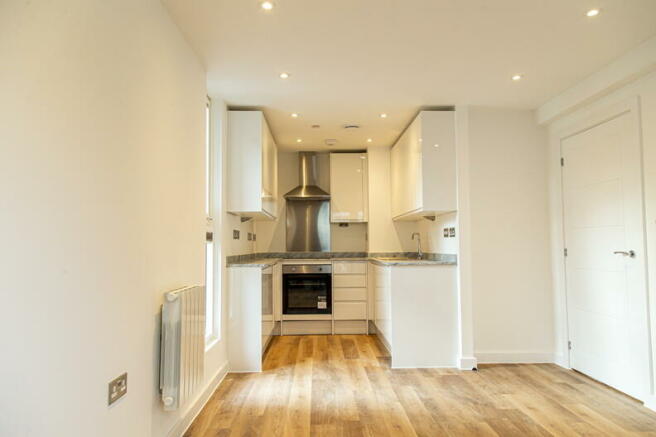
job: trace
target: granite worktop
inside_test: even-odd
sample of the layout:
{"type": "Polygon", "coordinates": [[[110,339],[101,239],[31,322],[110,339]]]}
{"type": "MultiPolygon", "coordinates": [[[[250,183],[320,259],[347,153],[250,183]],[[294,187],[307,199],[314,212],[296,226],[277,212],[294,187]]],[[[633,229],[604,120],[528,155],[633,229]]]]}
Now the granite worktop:
{"type": "Polygon", "coordinates": [[[258,258],[254,259],[246,260],[232,262],[228,261],[227,263],[227,267],[253,267],[266,268],[272,266],[276,264],[282,260],[281,258],[258,258]]]}
{"type": "Polygon", "coordinates": [[[379,258],[373,257],[368,259],[377,265],[388,266],[415,266],[438,265],[455,265],[457,264],[455,260],[447,259],[409,259],[399,258],[400,259],[379,258]]]}
{"type": "Polygon", "coordinates": [[[314,261],[318,260],[341,261],[371,261],[379,265],[390,266],[409,266],[432,265],[457,265],[457,255],[432,253],[425,253],[423,259],[417,259],[415,252],[370,253],[364,252],[271,252],[269,253],[256,253],[252,254],[231,256],[227,257],[227,267],[258,267],[265,268],[273,265],[281,261],[290,260],[310,260],[314,261]]]}

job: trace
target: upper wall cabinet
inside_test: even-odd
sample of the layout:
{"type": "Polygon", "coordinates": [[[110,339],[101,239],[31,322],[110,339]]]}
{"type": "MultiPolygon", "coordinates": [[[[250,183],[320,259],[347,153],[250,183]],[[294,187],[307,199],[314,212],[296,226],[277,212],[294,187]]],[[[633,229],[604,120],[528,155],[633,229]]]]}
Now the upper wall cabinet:
{"type": "Polygon", "coordinates": [[[330,181],[331,203],[331,222],[337,223],[342,222],[368,222],[368,194],[367,153],[330,153],[330,181]]]}
{"type": "Polygon", "coordinates": [[[246,217],[253,217],[260,220],[274,220],[277,215],[277,148],[262,111],[229,111],[227,136],[228,140],[228,180],[228,211],[246,217]]]}
{"type": "Polygon", "coordinates": [[[417,220],[424,216],[438,215],[456,210],[456,167],[455,144],[455,113],[451,111],[422,111],[411,123],[393,147],[391,151],[392,213],[394,220],[417,220]]]}

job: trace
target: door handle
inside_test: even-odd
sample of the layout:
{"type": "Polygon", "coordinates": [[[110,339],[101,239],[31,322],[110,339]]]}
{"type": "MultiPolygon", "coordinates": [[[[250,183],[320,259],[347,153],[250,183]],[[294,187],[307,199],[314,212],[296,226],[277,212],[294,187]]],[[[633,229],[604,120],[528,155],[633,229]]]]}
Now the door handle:
{"type": "Polygon", "coordinates": [[[628,250],[630,251],[616,251],[612,252],[615,254],[619,254],[633,258],[635,257],[635,252],[632,250],[628,250]]]}

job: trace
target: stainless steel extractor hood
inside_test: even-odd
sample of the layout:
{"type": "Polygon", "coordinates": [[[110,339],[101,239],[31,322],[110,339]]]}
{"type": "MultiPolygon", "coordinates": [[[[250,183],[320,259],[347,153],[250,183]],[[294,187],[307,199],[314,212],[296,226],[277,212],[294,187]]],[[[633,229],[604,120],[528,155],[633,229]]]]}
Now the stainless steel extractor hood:
{"type": "Polygon", "coordinates": [[[317,186],[317,162],[315,153],[307,152],[299,152],[299,185],[284,196],[287,201],[286,216],[286,250],[305,252],[315,251],[326,252],[330,251],[330,195],[317,186]]]}
{"type": "Polygon", "coordinates": [[[317,186],[317,181],[316,177],[317,171],[317,165],[316,154],[312,152],[299,152],[299,181],[300,185],[290,191],[283,196],[287,199],[298,200],[325,200],[330,199],[330,194],[326,192],[317,186]]]}

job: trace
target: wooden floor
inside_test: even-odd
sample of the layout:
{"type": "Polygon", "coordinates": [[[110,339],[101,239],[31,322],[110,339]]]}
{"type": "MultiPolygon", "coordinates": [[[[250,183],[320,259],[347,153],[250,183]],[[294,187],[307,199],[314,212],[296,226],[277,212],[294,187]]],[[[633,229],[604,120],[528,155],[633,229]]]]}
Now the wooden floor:
{"type": "Polygon", "coordinates": [[[260,374],[228,374],[184,437],[227,436],[459,436],[656,436],[656,415],[637,402],[582,375],[550,364],[524,365],[483,365],[478,372],[450,370],[390,370],[388,358],[373,336],[357,335],[299,336],[276,337],[265,358],[265,371],[260,374]]]}

